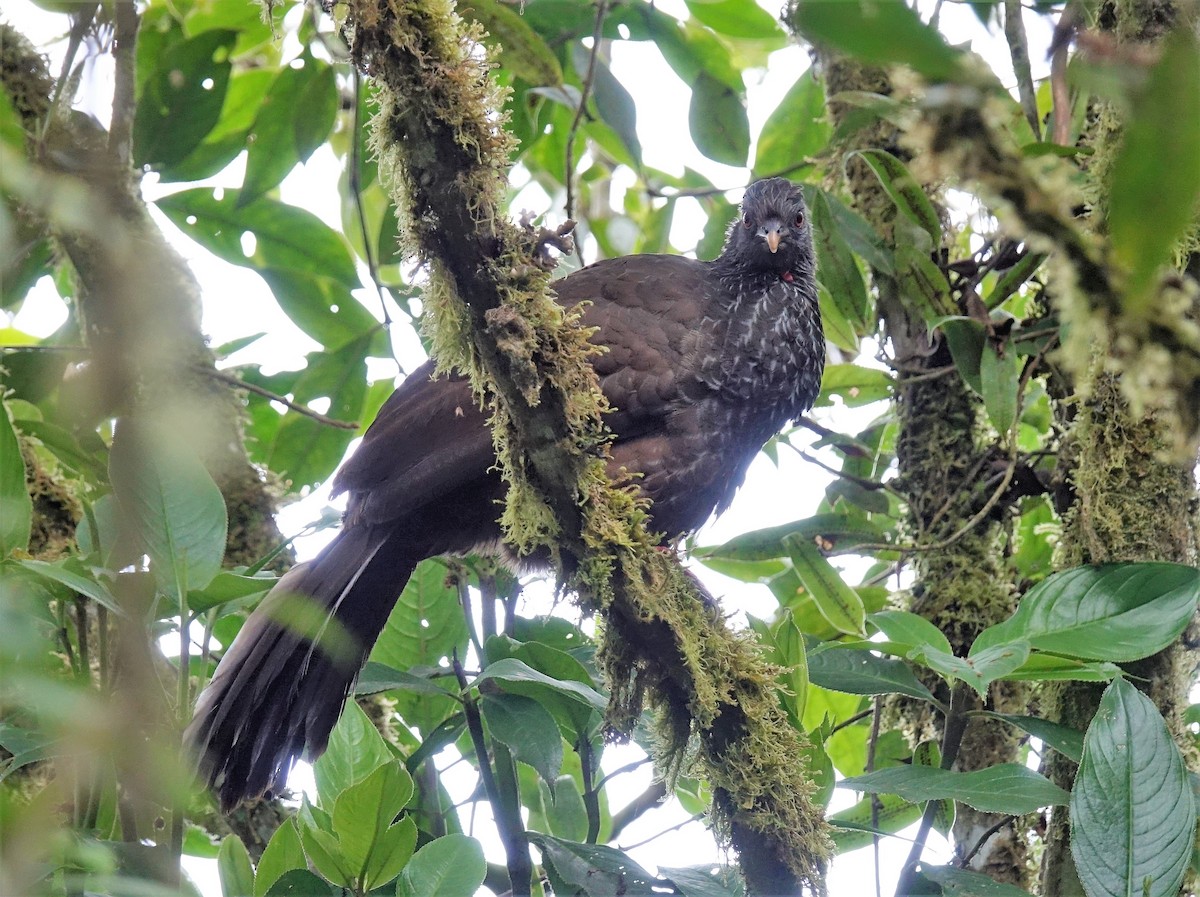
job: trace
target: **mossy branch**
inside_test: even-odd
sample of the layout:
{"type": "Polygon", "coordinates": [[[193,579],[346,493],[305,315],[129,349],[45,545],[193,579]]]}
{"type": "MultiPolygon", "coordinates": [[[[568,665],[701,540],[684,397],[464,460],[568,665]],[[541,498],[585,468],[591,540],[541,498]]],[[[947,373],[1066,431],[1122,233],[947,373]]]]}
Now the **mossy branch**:
{"type": "Polygon", "coordinates": [[[462,23],[446,0],[354,0],[346,21],[354,61],[379,88],[380,112],[374,123],[374,146],[401,212],[405,252],[429,263],[430,282],[425,294],[439,367],[466,371],[489,412],[500,469],[510,488],[502,521],[508,541],[521,553],[547,548],[584,599],[603,613],[602,658],[612,692],[609,726],[626,734],[648,695],[660,711],[665,735],[659,762],[669,775],[678,771],[691,736],[699,736],[701,772],[714,784],[717,828],[739,851],[753,893],[795,893],[803,886],[822,891],[821,874],[829,849],[819,808],[812,804],[813,788],[798,763],[804,745],[777,705],[773,669],[750,642],[728,630],[718,609],[646,531],[644,506],[633,492],[613,487],[607,475],[609,434],[604,424],[605,400],[589,361],[594,350],[574,310],[564,310],[553,301],[539,243],[547,236],[511,224],[502,210],[512,141],[497,113],[503,98],[490,76],[478,31],[462,23]]]}

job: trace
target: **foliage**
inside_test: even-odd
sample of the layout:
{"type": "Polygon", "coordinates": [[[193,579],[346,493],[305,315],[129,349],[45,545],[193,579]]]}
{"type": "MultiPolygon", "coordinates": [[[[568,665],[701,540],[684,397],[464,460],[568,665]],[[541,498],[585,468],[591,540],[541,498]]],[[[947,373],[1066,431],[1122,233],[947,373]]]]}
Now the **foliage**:
{"type": "MultiPolygon", "coordinates": [[[[793,38],[756,4],[689,0],[679,18],[644,0],[599,4],[476,0],[459,11],[485,28],[513,144],[510,198],[531,185],[581,210],[580,240],[593,253],[692,251],[711,258],[734,208],[723,189],[693,169],[678,175],[645,164],[634,99],[610,61],[624,41],[650,46],[691,89],[690,143],[712,161],[804,182],[815,227],[824,329],[840,360],[828,367],[814,417],[768,443],[770,458],[795,451],[832,472],[819,507],[795,510],[795,521],[690,550],[696,562],[772,593],[779,608],[747,629],[778,675],[765,693],[815,748],[795,761],[828,805],[840,788],[869,796],[828,818],[836,848],[846,854],[921,821],[919,843],[961,805],[1014,818],[1069,805],[1075,861],[1088,894],[1175,893],[1194,859],[1195,780],[1167,723],[1127,667],[1178,642],[1200,603],[1200,573],[1193,565],[1140,561],[1052,570],[1059,507],[1048,499],[1063,438],[1050,413],[1063,372],[1053,351],[1069,338],[1049,288],[1065,257],[1078,274],[1094,263],[1122,298],[1114,314],[1144,315],[1164,282],[1195,291],[1194,281],[1162,267],[1195,248],[1200,112],[1171,127],[1178,97],[1196,109],[1198,39],[1183,26],[1123,79],[1086,57],[1076,59],[1077,83],[1132,111],[1126,142],[1109,175],[1075,145],[1044,141],[988,67],[899,2],[801,3],[793,23],[803,37],[864,63],[907,67],[911,95],[828,96],[815,70],[802,71],[756,133],[747,112],[747,75],[793,38]],[[989,452],[947,544],[982,525],[1000,524],[994,559],[1020,599],[1015,612],[959,643],[909,607],[912,559],[940,546],[909,514],[913,499],[897,481],[898,393],[910,375],[878,333],[882,279],[891,281],[947,364],[924,375],[964,384],[989,452]],[[946,99],[947,82],[973,90],[1019,164],[1043,163],[1062,203],[1079,194],[1110,197],[1110,245],[1032,221],[1029,234],[999,231],[990,216],[947,213],[906,150],[895,144],[839,154],[850,135],[872,126],[906,127],[946,99]],[[1069,792],[1026,765],[1002,762],[969,773],[953,767],[966,724],[1023,733],[1080,766],[1069,792]],[[1086,732],[1000,704],[1012,682],[1100,682],[1101,710],[1086,732]],[[886,227],[857,208],[835,168],[859,164],[887,198],[886,227]],[[942,743],[904,741],[913,729],[883,714],[883,697],[908,699],[900,715],[934,720],[942,743]],[[672,244],[672,223],[685,202],[697,202],[707,221],[696,247],[672,244]],[[837,128],[825,115],[829,101],[854,109],[837,128]]],[[[242,819],[231,833],[177,759],[177,730],[197,689],[275,576],[220,561],[230,549],[227,504],[198,451],[163,421],[150,428],[80,417],[67,362],[87,350],[89,296],[59,240],[74,228],[68,198],[108,187],[96,176],[57,175],[57,192],[32,189],[48,130],[6,63],[0,102],[0,305],[11,317],[51,286],[67,305],[67,322],[47,339],[3,330],[4,415],[0,418],[0,891],[17,893],[142,892],[173,886],[181,853],[215,858],[224,897],[338,893],[457,894],[507,890],[509,870],[488,863],[466,820],[488,803],[508,859],[533,845],[553,894],[670,893],[708,897],[742,893],[738,876],[708,867],[646,870],[613,845],[638,810],[611,806],[602,723],[610,691],[594,660],[596,639],[565,617],[524,611],[520,583],[487,559],[426,561],[403,592],[355,692],[315,770],[316,794],[264,830],[242,819]],[[457,806],[446,757],[464,757],[479,785],[457,806]]],[[[250,332],[215,353],[244,385],[245,450],[287,500],[328,479],[391,385],[367,382],[368,365],[391,356],[386,317],[421,331],[424,279],[398,258],[396,211],[364,132],[379,100],[370,81],[351,71],[336,22],[310,4],[269,3],[267,22],[252,3],[154,0],[142,12],[131,74],[132,162],[166,186],[152,205],[199,248],[261,277],[285,315],[316,344],[300,370],[273,371],[250,332]],[[319,151],[344,170],[339,224],[280,199],[280,183],[319,151]],[[245,153],[239,188],[208,182],[245,153]]],[[[1019,894],[1025,891],[956,866],[921,866],[923,894],[1019,894]]],[[[712,789],[681,770],[654,785],[696,813],[710,809],[712,789]]],[[[107,34],[121,3],[62,17],[79,34],[107,34]]],[[[78,82],[69,57],[54,100],[62,112],[78,82]]],[[[993,6],[974,3],[983,26],[1000,30],[993,6]]],[[[962,178],[981,204],[995,195],[962,178]]],[[[1046,112],[1050,85],[1031,85],[1046,112]]]]}

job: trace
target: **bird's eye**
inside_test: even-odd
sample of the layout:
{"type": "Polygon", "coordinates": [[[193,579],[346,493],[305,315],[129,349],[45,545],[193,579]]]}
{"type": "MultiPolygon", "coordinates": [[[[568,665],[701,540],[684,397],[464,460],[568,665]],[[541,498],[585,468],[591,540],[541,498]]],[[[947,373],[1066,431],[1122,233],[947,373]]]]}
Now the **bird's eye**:
{"type": "Polygon", "coordinates": [[[752,223],[749,214],[744,214],[742,221],[743,225],[747,228],[752,228],[752,223]]]}
{"type": "Polygon", "coordinates": [[[801,227],[804,223],[805,217],[803,212],[798,212],[795,217],[794,223],[796,227],[801,227]]]}

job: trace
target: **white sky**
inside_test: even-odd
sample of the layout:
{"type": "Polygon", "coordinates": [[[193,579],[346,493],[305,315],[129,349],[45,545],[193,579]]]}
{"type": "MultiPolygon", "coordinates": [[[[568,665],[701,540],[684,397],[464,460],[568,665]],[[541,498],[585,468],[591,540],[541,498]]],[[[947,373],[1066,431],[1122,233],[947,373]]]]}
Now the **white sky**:
{"type": "MultiPolygon", "coordinates": [[[[204,291],[204,328],[214,346],[260,330],[268,333],[241,357],[268,360],[264,372],[301,367],[305,353],[320,348],[283,315],[265,283],[253,271],[224,263],[179,233],[163,216],[154,214],[171,241],[188,260],[204,291]]],[[[749,171],[718,164],[696,153],[689,140],[677,141],[672,135],[688,133],[689,90],[651,44],[622,41],[613,43],[613,71],[633,95],[638,111],[638,129],[647,165],[680,175],[687,164],[723,187],[747,183],[749,171]]],[[[783,451],[778,469],[764,455],[756,459],[731,509],[699,531],[698,544],[717,544],[742,532],[810,516],[821,499],[830,475],[783,451]]],[[[340,232],[339,163],[325,146],[280,185],[282,201],[305,207],[340,232]]],[[[793,46],[772,54],[767,69],[746,71],[751,131],[754,135],[810,61],[806,51],[793,46]]],[[[700,823],[692,823],[629,852],[646,869],[694,864],[720,858],[710,834],[700,823]]],[[[1002,79],[1013,82],[1002,35],[987,35],[966,3],[945,3],[941,9],[942,29],[954,43],[967,43],[991,61],[1002,79]]],[[[770,618],[778,603],[764,586],[745,584],[693,565],[739,626],[742,611],[770,618]]],[[[8,325],[40,337],[51,333],[64,321],[67,311],[47,279],[8,325]]],[[[870,893],[875,885],[871,851],[863,849],[835,861],[828,883],[832,894],[870,893]]],[[[65,31],[64,17],[41,13],[26,0],[5,0],[5,16],[39,44],[47,44],[65,31]]],[[[621,845],[638,843],[685,820],[687,815],[676,802],[646,814],[622,833],[621,845]]],[[[318,516],[327,499],[326,487],[282,510],[279,516],[283,532],[297,532],[318,516]]],[[[694,246],[704,225],[695,201],[679,201],[671,233],[674,246],[694,246]]],[[[883,893],[891,893],[909,845],[903,837],[882,840],[880,862],[883,893]]],[[[836,429],[853,432],[867,425],[881,408],[836,409],[815,412],[813,417],[836,429]]],[[[644,767],[613,781],[609,788],[610,804],[616,810],[651,784],[651,769],[644,767]]],[[[111,75],[101,64],[81,104],[104,121],[111,101],[111,75]]],[[[1044,50],[1050,36],[1046,22],[1027,12],[1035,79],[1045,75],[1044,50]]],[[[423,358],[418,340],[402,322],[391,329],[396,354],[408,370],[423,358]]],[[[482,839],[489,860],[503,862],[503,854],[482,803],[473,833],[482,839]]],[[[186,866],[208,895],[219,895],[213,863],[189,860],[186,866]]],[[[520,196],[516,206],[545,211],[551,220],[562,220],[562,209],[547,208],[548,199],[536,188],[520,196]]],[[[605,751],[603,767],[610,771],[640,756],[636,748],[609,748],[605,751]]],[[[238,187],[244,171],[244,154],[211,182],[215,185],[238,187]]],[[[549,589],[529,588],[527,614],[546,611],[549,589]]],[[[464,799],[476,780],[472,774],[446,782],[456,800],[464,799]]],[[[297,544],[302,558],[313,555],[332,534],[324,533],[297,544]]],[[[368,373],[374,379],[395,376],[394,364],[373,360],[368,373]]],[[[661,10],[684,19],[687,10],[682,0],[658,0],[661,10]]],[[[925,852],[928,861],[945,862],[949,857],[943,842],[925,852]]],[[[852,804],[858,795],[838,790],[832,810],[852,804]]],[[[365,290],[357,297],[378,317],[378,297],[365,290]]],[[[149,181],[144,190],[151,199],[165,191],[149,181]]],[[[758,0],[774,15],[780,0],[758,0]]],[[[449,751],[438,762],[443,767],[454,759],[449,751]]],[[[834,465],[838,459],[830,452],[823,459],[834,465]]],[[[922,0],[921,6],[928,14],[932,0],[922,0]]],[[[295,783],[301,785],[306,771],[300,770],[295,783]]]]}

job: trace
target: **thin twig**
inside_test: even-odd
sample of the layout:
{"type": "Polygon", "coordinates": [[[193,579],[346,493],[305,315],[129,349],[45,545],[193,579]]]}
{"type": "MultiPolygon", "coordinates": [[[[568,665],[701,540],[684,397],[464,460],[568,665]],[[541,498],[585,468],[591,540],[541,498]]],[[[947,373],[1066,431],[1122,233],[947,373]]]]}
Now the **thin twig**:
{"type": "Polygon", "coordinates": [[[594,786],[594,791],[599,792],[606,785],[609,780],[619,775],[633,771],[653,761],[650,757],[646,757],[640,760],[633,761],[622,766],[612,772],[601,777],[594,786]]]}
{"type": "Polygon", "coordinates": [[[980,836],[973,846],[956,864],[961,868],[966,868],[969,863],[991,837],[996,834],[1003,828],[1016,820],[1018,816],[1012,815],[1008,815],[992,826],[980,836]]]}
{"type": "MultiPolygon", "coordinates": [[[[849,727],[866,718],[876,713],[876,707],[874,705],[833,726],[829,731],[830,736],[840,730],[849,727]]],[[[870,767],[868,765],[868,772],[870,767]]]]}
{"type": "MultiPolygon", "coordinates": [[[[603,22],[608,10],[608,0],[597,0],[592,39],[592,45],[587,68],[581,88],[579,103],[567,134],[565,155],[566,215],[567,219],[575,219],[574,168],[575,167],[574,146],[577,133],[586,112],[586,107],[593,85],[603,33],[603,22]]],[[[581,247],[576,246],[577,256],[581,251],[581,247]]]]}
{"type": "Polygon", "coordinates": [[[1004,28],[1006,40],[1009,45],[1011,60],[1016,77],[1021,105],[1025,115],[1031,127],[1035,140],[1041,141],[1041,131],[1037,105],[1036,94],[1031,71],[1027,37],[1022,17],[1021,0],[1004,0],[1004,28]]]}
{"type": "Polygon", "coordinates": [[[195,370],[236,388],[248,391],[280,403],[291,409],[324,425],[340,429],[355,430],[359,428],[359,423],[333,419],[255,384],[247,382],[223,371],[196,365],[195,370]]]}
{"type": "MultiPolygon", "coordinates": [[[[960,681],[953,688],[944,724],[941,748],[941,769],[950,770],[956,761],[968,721],[965,706],[969,698],[969,686],[960,681]]],[[[916,868],[920,861],[939,806],[939,800],[929,800],[922,816],[919,828],[905,863],[897,886],[896,897],[901,897],[915,892],[916,868]]]]}
{"type": "Polygon", "coordinates": [[[64,93],[72,71],[76,54],[94,18],[99,5],[98,1],[82,7],[72,18],[72,25],[68,37],[68,42],[61,70],[53,91],[50,110],[41,126],[40,139],[44,139],[51,121],[58,116],[58,109],[63,100],[64,93]]]}
{"type": "Polygon", "coordinates": [[[634,821],[650,810],[659,805],[666,796],[666,785],[661,779],[653,782],[640,794],[628,804],[612,815],[611,829],[609,839],[614,840],[619,837],[620,833],[634,821]]]}
{"type": "Polygon", "coordinates": [[[703,814],[695,814],[690,818],[668,828],[642,841],[627,845],[621,845],[620,849],[626,852],[648,844],[661,837],[673,831],[678,830],[687,825],[693,822],[699,821],[703,818],[703,814]]]}
{"type": "Polygon", "coordinates": [[[795,451],[803,460],[816,466],[837,477],[854,483],[869,491],[876,491],[881,490],[889,492],[900,498],[905,497],[888,483],[858,476],[847,473],[827,464],[816,457],[806,452],[788,441],[782,442],[795,451]]]}

